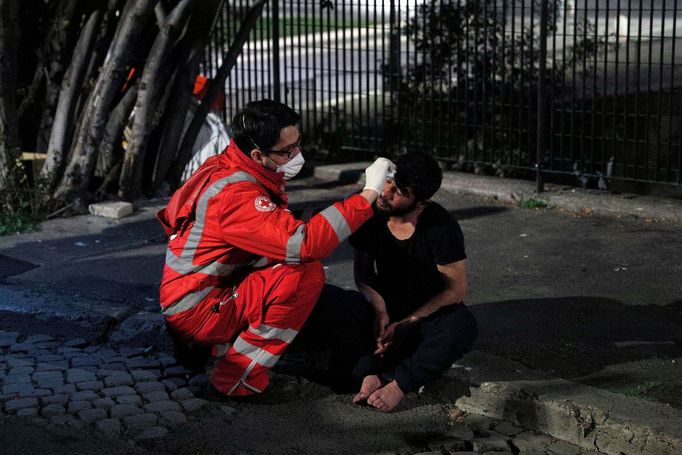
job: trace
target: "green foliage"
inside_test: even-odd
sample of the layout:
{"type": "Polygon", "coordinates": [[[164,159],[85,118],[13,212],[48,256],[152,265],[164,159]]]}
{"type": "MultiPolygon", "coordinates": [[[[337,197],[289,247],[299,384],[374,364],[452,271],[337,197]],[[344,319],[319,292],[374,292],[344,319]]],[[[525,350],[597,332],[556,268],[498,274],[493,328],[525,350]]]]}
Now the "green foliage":
{"type": "Polygon", "coordinates": [[[527,209],[540,209],[547,208],[549,205],[547,201],[543,199],[538,199],[533,198],[521,200],[517,202],[517,207],[527,209]]]}
{"type": "Polygon", "coordinates": [[[9,165],[5,182],[0,182],[0,187],[4,188],[0,192],[0,235],[4,235],[37,230],[41,222],[46,218],[47,210],[47,200],[45,187],[42,180],[32,181],[23,163],[17,159],[9,165]]]}

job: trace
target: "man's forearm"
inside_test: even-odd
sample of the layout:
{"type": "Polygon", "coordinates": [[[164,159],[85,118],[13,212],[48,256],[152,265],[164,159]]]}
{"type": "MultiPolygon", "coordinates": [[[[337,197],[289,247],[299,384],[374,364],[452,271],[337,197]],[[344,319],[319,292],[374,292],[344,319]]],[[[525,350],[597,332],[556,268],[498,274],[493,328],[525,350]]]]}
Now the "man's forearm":
{"type": "Polygon", "coordinates": [[[439,309],[449,305],[462,303],[466,290],[454,289],[445,289],[427,301],[427,302],[404,319],[410,322],[415,322],[428,316],[439,310],[439,309]]]}

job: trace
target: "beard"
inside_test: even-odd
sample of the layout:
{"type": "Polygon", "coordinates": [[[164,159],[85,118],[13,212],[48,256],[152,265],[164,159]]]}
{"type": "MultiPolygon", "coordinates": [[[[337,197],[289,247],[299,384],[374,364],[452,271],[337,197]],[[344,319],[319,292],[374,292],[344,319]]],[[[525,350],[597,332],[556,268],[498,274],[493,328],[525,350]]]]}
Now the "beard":
{"type": "Polygon", "coordinates": [[[385,207],[381,207],[377,204],[378,198],[373,204],[374,209],[376,213],[383,216],[387,218],[394,216],[404,216],[408,214],[413,211],[417,207],[418,201],[414,200],[409,206],[403,207],[395,207],[391,206],[385,207]]]}

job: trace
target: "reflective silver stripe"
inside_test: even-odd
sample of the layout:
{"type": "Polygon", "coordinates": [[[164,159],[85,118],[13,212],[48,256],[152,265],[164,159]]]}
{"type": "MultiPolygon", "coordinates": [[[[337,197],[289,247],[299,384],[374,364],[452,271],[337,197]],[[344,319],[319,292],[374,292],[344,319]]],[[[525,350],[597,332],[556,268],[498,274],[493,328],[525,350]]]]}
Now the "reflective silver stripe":
{"type": "Polygon", "coordinates": [[[162,314],[166,316],[171,316],[190,309],[197,305],[200,302],[216,287],[210,286],[199,291],[191,292],[175,302],[162,309],[162,314]]]}
{"type": "Polygon", "coordinates": [[[268,258],[264,257],[261,257],[260,259],[255,262],[252,266],[252,267],[256,267],[256,268],[265,266],[268,262],[268,258]]]}
{"type": "Polygon", "coordinates": [[[217,357],[221,357],[225,355],[228,351],[231,346],[231,343],[226,343],[222,344],[216,344],[214,347],[215,356],[217,357]]]}
{"type": "Polygon", "coordinates": [[[301,224],[294,233],[289,239],[286,246],[286,255],[285,262],[290,263],[299,263],[301,259],[301,251],[302,245],[305,235],[305,225],[301,224]]]}
{"type": "Polygon", "coordinates": [[[245,341],[241,337],[237,337],[233,345],[235,351],[248,357],[264,367],[271,368],[276,364],[280,357],[281,356],[272,354],[261,348],[255,346],[245,341]]]}
{"type": "Polygon", "coordinates": [[[339,242],[343,242],[345,239],[351,235],[351,230],[346,220],[336,206],[333,205],[319,213],[327,220],[332,227],[338,238],[339,242]]]}
{"type": "Polygon", "coordinates": [[[166,256],[166,265],[173,270],[182,275],[199,272],[207,275],[226,276],[230,275],[236,266],[217,262],[200,265],[195,265],[193,262],[194,255],[201,239],[205,225],[207,213],[206,212],[209,200],[221,192],[225,186],[231,183],[249,181],[257,183],[255,178],[245,172],[237,172],[229,176],[215,182],[206,189],[202,194],[196,206],[195,221],[191,229],[186,242],[180,255],[176,255],[168,248],[166,256]]]}
{"type": "Polygon", "coordinates": [[[240,378],[230,389],[226,395],[230,395],[237,389],[240,384],[253,391],[258,393],[262,392],[258,389],[245,383],[245,380],[253,369],[257,363],[256,360],[252,360],[248,367],[246,368],[244,372],[240,378]]]}
{"type": "Polygon", "coordinates": [[[298,331],[291,329],[284,329],[272,327],[265,324],[261,324],[257,327],[250,327],[249,330],[250,332],[259,336],[263,338],[271,340],[276,339],[283,341],[289,344],[292,342],[298,333],[298,331]]]}

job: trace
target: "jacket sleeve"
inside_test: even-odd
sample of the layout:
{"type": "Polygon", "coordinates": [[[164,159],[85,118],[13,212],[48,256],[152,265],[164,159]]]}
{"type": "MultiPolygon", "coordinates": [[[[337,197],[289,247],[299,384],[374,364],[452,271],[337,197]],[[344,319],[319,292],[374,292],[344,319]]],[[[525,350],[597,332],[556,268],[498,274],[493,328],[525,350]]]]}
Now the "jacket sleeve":
{"type": "Polygon", "coordinates": [[[223,240],[228,243],[246,251],[272,259],[292,263],[312,261],[324,258],[331,254],[335,248],[372,216],[373,212],[370,204],[361,195],[354,195],[343,201],[335,203],[314,216],[306,223],[296,219],[289,211],[274,204],[262,188],[251,183],[236,184],[221,195],[220,227],[223,240]]]}

